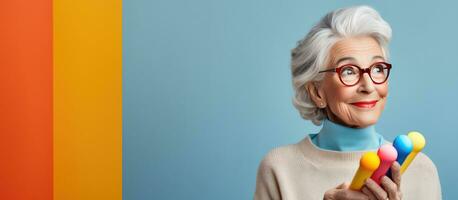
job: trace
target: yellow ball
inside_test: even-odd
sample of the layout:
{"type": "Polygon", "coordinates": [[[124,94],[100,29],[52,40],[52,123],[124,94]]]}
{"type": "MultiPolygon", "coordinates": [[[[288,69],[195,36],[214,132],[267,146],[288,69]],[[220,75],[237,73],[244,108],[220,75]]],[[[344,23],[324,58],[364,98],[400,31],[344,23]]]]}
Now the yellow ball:
{"type": "Polygon", "coordinates": [[[425,139],[422,134],[416,131],[412,131],[408,133],[408,136],[412,142],[413,146],[413,150],[411,151],[418,152],[419,152],[425,147],[426,143],[425,139]]]}
{"type": "Polygon", "coordinates": [[[375,152],[366,152],[362,157],[360,161],[360,166],[367,170],[372,171],[376,170],[379,166],[380,164],[380,160],[378,156],[375,152]]]}

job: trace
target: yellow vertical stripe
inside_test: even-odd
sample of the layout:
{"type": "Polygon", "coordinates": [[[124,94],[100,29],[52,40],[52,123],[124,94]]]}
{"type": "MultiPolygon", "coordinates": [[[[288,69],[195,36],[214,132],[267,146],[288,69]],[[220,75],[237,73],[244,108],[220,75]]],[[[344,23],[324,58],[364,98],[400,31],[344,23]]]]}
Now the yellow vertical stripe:
{"type": "Polygon", "coordinates": [[[116,0],[53,0],[54,36],[54,114],[54,200],[100,200],[105,199],[114,200],[122,198],[122,14],[122,0],[116,0]]]}

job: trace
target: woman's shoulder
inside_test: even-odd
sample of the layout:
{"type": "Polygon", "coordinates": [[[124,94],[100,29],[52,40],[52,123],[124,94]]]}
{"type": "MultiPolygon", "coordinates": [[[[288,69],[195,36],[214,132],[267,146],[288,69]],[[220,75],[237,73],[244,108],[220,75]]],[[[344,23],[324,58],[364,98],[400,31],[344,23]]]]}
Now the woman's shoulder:
{"type": "Polygon", "coordinates": [[[274,168],[278,166],[287,164],[292,162],[293,161],[297,161],[300,157],[301,155],[299,147],[299,143],[294,143],[296,144],[288,144],[275,147],[269,150],[263,157],[260,163],[260,167],[263,168],[274,168]]]}
{"type": "Polygon", "coordinates": [[[441,185],[439,175],[436,166],[432,160],[425,153],[419,152],[402,176],[401,187],[405,191],[403,191],[405,199],[442,199],[441,194],[441,185]]]}
{"type": "Polygon", "coordinates": [[[424,173],[437,174],[437,169],[435,164],[429,156],[422,152],[419,152],[412,162],[408,169],[407,169],[406,173],[409,171],[420,171],[424,173]]]}

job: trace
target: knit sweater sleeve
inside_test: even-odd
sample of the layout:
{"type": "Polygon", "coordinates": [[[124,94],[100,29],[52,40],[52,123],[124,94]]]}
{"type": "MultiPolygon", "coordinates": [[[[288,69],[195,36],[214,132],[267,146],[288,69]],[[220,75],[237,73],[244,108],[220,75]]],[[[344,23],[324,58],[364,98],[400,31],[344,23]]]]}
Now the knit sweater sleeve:
{"type": "Polygon", "coordinates": [[[428,170],[432,180],[431,187],[435,196],[434,200],[435,199],[439,199],[438,200],[442,199],[441,187],[439,175],[437,169],[435,165],[430,158],[425,155],[426,158],[425,158],[429,164],[428,170]]]}
{"type": "Polygon", "coordinates": [[[279,187],[278,178],[277,180],[276,174],[274,170],[274,165],[275,163],[272,157],[272,152],[271,152],[265,156],[260,163],[257,173],[256,183],[256,187],[254,196],[254,200],[281,200],[281,195],[279,187]]]}
{"type": "Polygon", "coordinates": [[[438,200],[442,199],[440,178],[436,167],[432,160],[424,153],[420,152],[412,163],[403,175],[403,179],[401,182],[401,190],[404,190],[403,194],[404,199],[419,199],[438,200]]]}

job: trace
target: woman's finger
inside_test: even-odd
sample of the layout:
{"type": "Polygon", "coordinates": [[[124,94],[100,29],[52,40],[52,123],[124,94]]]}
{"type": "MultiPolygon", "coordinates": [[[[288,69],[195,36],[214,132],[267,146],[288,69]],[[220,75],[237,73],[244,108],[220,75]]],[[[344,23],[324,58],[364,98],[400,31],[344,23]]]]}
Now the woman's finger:
{"type": "Polygon", "coordinates": [[[366,194],[369,198],[371,200],[377,200],[377,199],[373,193],[365,186],[363,186],[361,190],[362,192],[362,193],[366,194]]]}
{"type": "Polygon", "coordinates": [[[401,182],[401,173],[400,171],[401,167],[399,163],[398,162],[394,162],[392,166],[391,167],[392,176],[393,182],[397,185],[398,189],[399,190],[400,190],[401,182]]]}
{"type": "Polygon", "coordinates": [[[383,176],[381,179],[381,183],[383,187],[388,194],[389,198],[395,200],[399,199],[398,196],[398,190],[397,186],[391,179],[386,176],[383,176]]]}
{"type": "Polygon", "coordinates": [[[351,190],[349,188],[349,183],[343,182],[345,183],[343,183],[336,187],[337,190],[335,194],[335,198],[338,199],[350,199],[365,200],[369,200],[368,196],[367,196],[360,192],[351,190]]]}
{"type": "Polygon", "coordinates": [[[335,199],[356,200],[369,200],[369,197],[366,195],[360,192],[351,190],[349,189],[340,189],[340,190],[336,192],[335,199]]]}
{"type": "Polygon", "coordinates": [[[383,188],[382,188],[374,181],[371,178],[367,178],[365,184],[370,191],[375,195],[378,200],[386,200],[388,197],[388,195],[383,188]]]}

